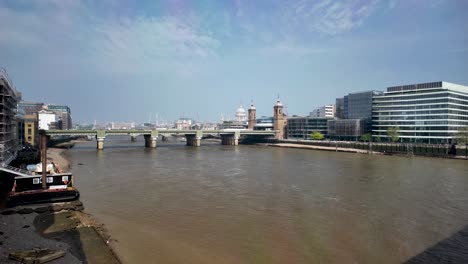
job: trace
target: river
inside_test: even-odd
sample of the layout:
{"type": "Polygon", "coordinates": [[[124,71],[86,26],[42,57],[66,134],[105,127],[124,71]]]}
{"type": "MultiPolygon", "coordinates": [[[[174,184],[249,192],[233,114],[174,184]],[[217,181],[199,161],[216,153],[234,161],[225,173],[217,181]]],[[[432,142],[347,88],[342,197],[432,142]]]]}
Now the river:
{"type": "MultiPolygon", "coordinates": [[[[202,143],[201,147],[185,147],[182,142],[158,142],[158,149],[145,149],[143,139],[133,142],[127,137],[117,137],[106,142],[105,151],[96,151],[95,142],[79,143],[69,152],[76,183],[87,211],[104,224],[113,238],[117,240],[115,247],[124,263],[401,263],[439,247],[438,241],[449,241],[468,226],[468,162],[460,160],[356,154],[259,146],[223,146],[218,143],[202,143]]],[[[446,245],[442,252],[453,250],[452,254],[467,254],[446,245]]]]}

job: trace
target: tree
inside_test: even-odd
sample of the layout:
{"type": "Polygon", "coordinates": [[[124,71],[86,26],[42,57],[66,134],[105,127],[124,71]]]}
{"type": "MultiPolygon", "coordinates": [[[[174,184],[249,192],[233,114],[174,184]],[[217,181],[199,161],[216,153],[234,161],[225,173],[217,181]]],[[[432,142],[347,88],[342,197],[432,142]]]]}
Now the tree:
{"type": "Polygon", "coordinates": [[[315,131],[311,133],[310,138],[313,140],[322,140],[324,139],[324,135],[321,133],[317,131],[315,131]]]}
{"type": "Polygon", "coordinates": [[[393,142],[397,142],[399,140],[400,136],[400,131],[399,127],[390,127],[388,128],[387,129],[387,137],[393,142]]]}
{"type": "Polygon", "coordinates": [[[468,125],[467,127],[463,127],[459,129],[459,130],[455,136],[455,137],[457,144],[464,144],[465,146],[465,154],[468,159],[468,125]]]}
{"type": "Polygon", "coordinates": [[[362,141],[366,142],[370,142],[372,139],[372,137],[370,133],[365,133],[367,134],[363,134],[360,139],[362,141]]]}
{"type": "Polygon", "coordinates": [[[460,128],[456,135],[455,134],[456,142],[459,144],[463,144],[467,145],[468,143],[468,126],[466,127],[464,127],[460,128]]]}

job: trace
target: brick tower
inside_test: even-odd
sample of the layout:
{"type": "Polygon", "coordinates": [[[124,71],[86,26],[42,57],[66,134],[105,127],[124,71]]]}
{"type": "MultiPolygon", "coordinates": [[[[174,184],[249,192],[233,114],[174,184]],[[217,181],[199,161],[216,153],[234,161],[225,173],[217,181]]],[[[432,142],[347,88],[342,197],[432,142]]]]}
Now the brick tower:
{"type": "Polygon", "coordinates": [[[253,130],[256,123],[256,109],[254,105],[253,106],[253,102],[248,110],[248,129],[252,129],[253,130]]]}
{"type": "Polygon", "coordinates": [[[286,123],[285,120],[285,116],[283,111],[283,107],[284,107],[279,98],[278,99],[274,107],[274,129],[276,132],[276,138],[279,139],[284,139],[284,132],[286,123]]]}

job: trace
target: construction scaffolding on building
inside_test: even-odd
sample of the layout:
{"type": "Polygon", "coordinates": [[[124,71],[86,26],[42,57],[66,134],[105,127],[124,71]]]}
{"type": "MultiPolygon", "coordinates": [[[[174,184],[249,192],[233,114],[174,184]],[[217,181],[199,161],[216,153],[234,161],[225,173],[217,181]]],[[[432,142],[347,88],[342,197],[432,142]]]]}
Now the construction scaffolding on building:
{"type": "Polygon", "coordinates": [[[18,148],[18,144],[17,115],[17,104],[21,95],[15,88],[5,69],[0,68],[0,164],[9,164],[14,158],[18,148]]]}

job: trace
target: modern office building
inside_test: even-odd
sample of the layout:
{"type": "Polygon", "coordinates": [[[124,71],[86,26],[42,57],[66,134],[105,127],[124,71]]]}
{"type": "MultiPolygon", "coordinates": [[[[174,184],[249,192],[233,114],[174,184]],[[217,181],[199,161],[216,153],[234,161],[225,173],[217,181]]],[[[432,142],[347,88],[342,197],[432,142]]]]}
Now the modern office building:
{"type": "Polygon", "coordinates": [[[57,115],[57,119],[60,121],[60,125],[56,128],[65,130],[72,129],[72,122],[71,111],[69,107],[64,105],[56,105],[51,104],[47,105],[47,110],[53,112],[57,115]]]}
{"type": "Polygon", "coordinates": [[[314,132],[318,132],[326,136],[328,133],[327,122],[334,119],[326,117],[308,117],[289,117],[287,120],[287,139],[310,139],[310,135],[314,132]]]}
{"type": "Polygon", "coordinates": [[[373,98],[378,95],[382,95],[382,92],[373,90],[362,92],[350,93],[342,98],[336,98],[336,117],[342,120],[331,120],[328,125],[328,136],[330,139],[341,140],[358,140],[363,134],[371,133],[372,129],[372,116],[373,98]]]}
{"type": "Polygon", "coordinates": [[[322,106],[315,109],[309,114],[312,117],[326,117],[331,118],[335,117],[335,105],[331,104],[330,105],[322,106]]]}
{"type": "Polygon", "coordinates": [[[335,107],[335,117],[340,119],[344,119],[344,98],[336,98],[335,107]]]}
{"type": "Polygon", "coordinates": [[[254,126],[254,130],[266,130],[270,131],[274,129],[274,118],[272,117],[263,116],[261,117],[256,119],[255,125],[254,126]]]}
{"type": "Polygon", "coordinates": [[[18,109],[24,112],[25,115],[37,114],[37,113],[42,110],[47,106],[42,103],[35,102],[21,101],[18,105],[18,109]]]}
{"type": "Polygon", "coordinates": [[[440,82],[422,83],[418,84],[389,87],[385,93],[374,97],[373,108],[373,137],[378,138],[384,141],[387,139],[387,129],[390,127],[399,127],[400,141],[405,142],[442,143],[451,143],[459,129],[468,126],[468,87],[447,82],[439,81],[440,82]]]}
{"type": "Polygon", "coordinates": [[[4,163],[8,164],[15,156],[18,149],[17,113],[17,105],[20,100],[20,95],[13,85],[8,75],[4,69],[0,69],[0,163],[4,163]]]}
{"type": "Polygon", "coordinates": [[[327,124],[328,130],[328,138],[334,140],[346,140],[355,141],[359,140],[361,136],[367,133],[368,122],[364,119],[338,119],[336,120],[329,120],[327,124]]]}
{"type": "Polygon", "coordinates": [[[346,114],[346,119],[358,119],[371,120],[372,116],[373,98],[378,95],[383,93],[379,91],[365,91],[363,92],[351,93],[347,95],[346,111],[347,115],[346,114]]]}

